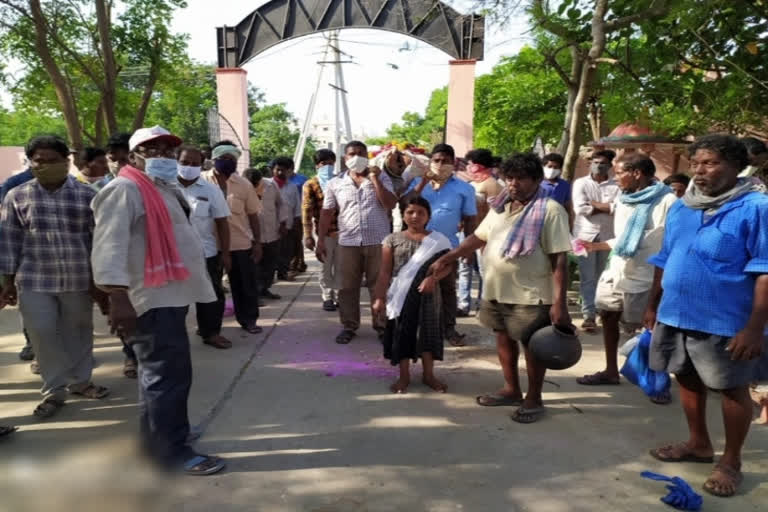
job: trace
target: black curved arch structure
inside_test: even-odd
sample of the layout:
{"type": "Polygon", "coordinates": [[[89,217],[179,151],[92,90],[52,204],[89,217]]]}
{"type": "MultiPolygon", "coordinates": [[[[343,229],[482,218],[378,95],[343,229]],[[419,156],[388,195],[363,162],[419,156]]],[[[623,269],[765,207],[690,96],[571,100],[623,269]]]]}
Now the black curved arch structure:
{"type": "Polygon", "coordinates": [[[273,0],[258,8],[233,27],[217,27],[218,65],[223,68],[239,67],[262,52],[286,40],[329,30],[348,28],[370,28],[391,31],[417,38],[443,51],[458,60],[482,60],[484,48],[484,17],[476,14],[463,15],[440,1],[430,0],[273,0]]]}

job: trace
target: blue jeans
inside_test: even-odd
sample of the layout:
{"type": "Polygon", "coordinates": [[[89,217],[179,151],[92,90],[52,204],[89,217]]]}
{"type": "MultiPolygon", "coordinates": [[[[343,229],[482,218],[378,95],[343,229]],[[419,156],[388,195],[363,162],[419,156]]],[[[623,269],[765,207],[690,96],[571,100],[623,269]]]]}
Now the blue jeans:
{"type": "Polygon", "coordinates": [[[177,466],[196,454],[186,443],[190,428],[188,417],[187,403],[192,379],[192,370],[189,340],[185,323],[188,307],[168,307],[153,309],[140,316],[137,321],[137,332],[129,341],[138,359],[138,371],[141,441],[147,455],[162,465],[168,467],[177,466]]]}
{"type": "Polygon", "coordinates": [[[578,257],[578,262],[580,281],[580,291],[582,302],[582,311],[584,318],[595,318],[597,313],[595,302],[596,289],[599,278],[605,268],[609,255],[609,251],[599,251],[595,252],[590,252],[587,257],[578,257]]]}
{"type": "Polygon", "coordinates": [[[475,262],[471,265],[467,265],[464,259],[459,260],[458,275],[458,308],[467,311],[471,310],[472,302],[471,296],[472,292],[473,279],[475,272],[477,272],[479,289],[478,294],[478,301],[482,299],[482,290],[483,282],[482,273],[480,268],[481,256],[481,251],[477,250],[475,262]]]}

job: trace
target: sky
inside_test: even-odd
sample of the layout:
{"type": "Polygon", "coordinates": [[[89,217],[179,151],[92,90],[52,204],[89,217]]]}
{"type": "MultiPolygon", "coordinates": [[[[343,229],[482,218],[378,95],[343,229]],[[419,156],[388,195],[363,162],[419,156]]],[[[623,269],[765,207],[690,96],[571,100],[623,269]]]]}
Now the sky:
{"type": "MultiPolygon", "coordinates": [[[[345,64],[344,71],[353,135],[360,136],[380,136],[407,111],[423,112],[433,90],[447,85],[449,76],[448,55],[419,40],[402,35],[376,30],[347,29],[340,32],[341,50],[352,56],[353,64],[345,64]],[[399,51],[407,43],[410,51],[399,51]]],[[[288,109],[303,123],[316,80],[317,61],[321,59],[325,43],[324,36],[318,34],[282,43],[259,55],[244,66],[250,83],[263,90],[268,103],[285,103],[288,109]]],[[[216,63],[216,26],[235,25],[263,2],[236,0],[188,0],[188,7],[177,12],[172,22],[172,30],[190,34],[188,51],[191,57],[202,62],[216,63]]],[[[515,54],[526,42],[527,22],[523,17],[500,31],[486,30],[485,60],[477,64],[477,75],[489,72],[502,56],[515,54]]],[[[334,120],[332,89],[326,84],[334,82],[331,67],[326,66],[313,121],[334,120]]]]}

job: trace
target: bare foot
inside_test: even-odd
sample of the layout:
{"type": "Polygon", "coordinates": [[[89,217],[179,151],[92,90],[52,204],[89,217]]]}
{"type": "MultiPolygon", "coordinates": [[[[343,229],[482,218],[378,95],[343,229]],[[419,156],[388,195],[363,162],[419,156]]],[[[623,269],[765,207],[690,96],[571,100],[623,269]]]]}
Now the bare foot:
{"type": "Polygon", "coordinates": [[[447,390],[447,386],[433,375],[431,376],[424,376],[422,382],[434,390],[441,393],[445,393],[447,390]]]}
{"type": "Polygon", "coordinates": [[[755,420],[755,424],[761,425],[768,426],[768,404],[762,406],[761,413],[757,420],[755,420]]]}
{"type": "Polygon", "coordinates": [[[396,394],[403,394],[407,392],[407,389],[410,383],[409,379],[400,378],[394,383],[390,387],[391,391],[396,394]]]}

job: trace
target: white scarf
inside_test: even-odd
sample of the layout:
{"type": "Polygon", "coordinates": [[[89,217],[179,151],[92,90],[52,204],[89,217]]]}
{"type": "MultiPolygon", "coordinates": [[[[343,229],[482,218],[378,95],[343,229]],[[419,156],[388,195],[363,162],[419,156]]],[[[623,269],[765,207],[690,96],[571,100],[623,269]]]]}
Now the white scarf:
{"type": "Polygon", "coordinates": [[[453,249],[450,242],[444,235],[436,231],[433,231],[423,239],[419,247],[410,259],[400,270],[392,282],[387,293],[387,318],[391,320],[399,317],[406,297],[411,287],[413,281],[416,275],[421,268],[429,259],[440,251],[453,249]]]}

